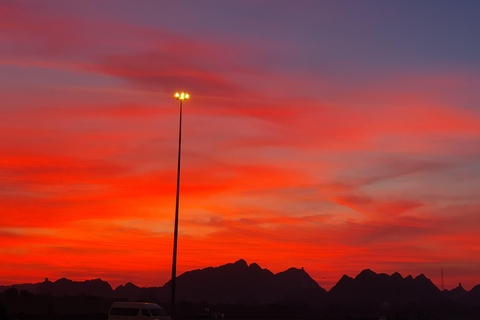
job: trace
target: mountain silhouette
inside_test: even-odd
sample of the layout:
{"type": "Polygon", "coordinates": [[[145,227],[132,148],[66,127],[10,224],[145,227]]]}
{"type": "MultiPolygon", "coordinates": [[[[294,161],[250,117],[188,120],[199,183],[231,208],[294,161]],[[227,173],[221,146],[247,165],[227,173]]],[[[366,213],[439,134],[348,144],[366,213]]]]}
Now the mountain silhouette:
{"type": "Polygon", "coordinates": [[[141,288],[137,286],[130,282],[129,282],[124,285],[121,285],[114,289],[114,296],[121,299],[127,299],[131,301],[135,301],[139,300],[142,295],[144,291],[143,288],[141,288]]]}
{"type": "MultiPolygon", "coordinates": [[[[391,275],[383,273],[378,274],[369,269],[362,270],[355,278],[344,275],[328,293],[302,269],[294,268],[275,274],[255,263],[248,265],[244,259],[220,266],[188,271],[177,277],[176,299],[178,303],[185,302],[199,304],[205,303],[212,304],[259,306],[268,304],[313,307],[323,307],[327,306],[365,308],[365,307],[376,308],[380,306],[404,306],[410,304],[435,303],[439,305],[449,304],[459,308],[474,306],[480,308],[480,284],[470,291],[466,291],[461,285],[454,289],[441,291],[427,278],[422,274],[414,278],[410,275],[404,278],[398,272],[391,275]]],[[[169,280],[164,286],[143,288],[130,283],[119,286],[113,290],[108,283],[100,279],[77,281],[62,278],[52,282],[47,279],[43,282],[34,284],[22,284],[10,286],[0,286],[0,298],[12,300],[16,295],[25,300],[37,295],[49,295],[55,297],[75,297],[79,295],[121,300],[140,301],[151,301],[166,305],[170,302],[171,284],[169,280]]]]}
{"type": "Polygon", "coordinates": [[[349,305],[365,305],[366,303],[378,305],[384,302],[393,303],[405,303],[411,301],[431,301],[439,298],[441,293],[439,289],[427,278],[422,274],[414,278],[410,276],[403,278],[399,273],[395,273],[390,276],[384,273],[377,274],[369,269],[365,269],[354,278],[344,275],[336,285],[329,292],[329,301],[349,305]]]}
{"type": "MultiPolygon", "coordinates": [[[[292,268],[283,272],[275,274],[266,269],[262,269],[258,264],[254,263],[248,265],[245,260],[238,260],[237,262],[228,264],[218,267],[211,267],[199,270],[195,270],[187,272],[178,277],[176,281],[177,300],[198,303],[205,301],[210,303],[237,304],[245,304],[250,305],[270,303],[280,301],[290,300],[294,297],[298,298],[298,295],[293,295],[293,292],[297,292],[308,291],[310,294],[315,293],[318,295],[326,294],[326,291],[319,286],[304,270],[292,268]]],[[[169,292],[171,285],[170,281],[163,287],[169,292]]]]}
{"type": "MultiPolygon", "coordinates": [[[[121,299],[126,299],[130,301],[157,301],[161,300],[160,296],[165,296],[165,290],[160,287],[145,287],[141,288],[129,282],[125,286],[121,285],[116,288],[113,293],[114,298],[121,299]]],[[[161,301],[169,301],[165,299],[161,301]]]]}
{"type": "Polygon", "coordinates": [[[52,282],[47,279],[43,282],[38,284],[36,287],[36,294],[45,294],[47,293],[56,296],[64,296],[62,295],[76,296],[80,294],[105,297],[113,297],[113,290],[111,286],[106,282],[100,279],[89,280],[83,281],[73,281],[65,278],[61,278],[54,282],[52,282]]]}

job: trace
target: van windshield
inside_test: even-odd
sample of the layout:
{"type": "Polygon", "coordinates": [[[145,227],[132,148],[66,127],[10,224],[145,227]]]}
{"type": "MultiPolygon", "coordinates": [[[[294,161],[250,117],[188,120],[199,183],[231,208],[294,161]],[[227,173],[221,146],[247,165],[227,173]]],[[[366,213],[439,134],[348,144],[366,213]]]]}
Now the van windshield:
{"type": "Polygon", "coordinates": [[[140,309],[138,308],[112,308],[110,312],[110,315],[115,315],[130,316],[134,316],[138,315],[140,309]]]}
{"type": "Polygon", "coordinates": [[[167,314],[165,310],[160,308],[151,308],[149,309],[152,315],[155,316],[166,316],[167,314]]]}

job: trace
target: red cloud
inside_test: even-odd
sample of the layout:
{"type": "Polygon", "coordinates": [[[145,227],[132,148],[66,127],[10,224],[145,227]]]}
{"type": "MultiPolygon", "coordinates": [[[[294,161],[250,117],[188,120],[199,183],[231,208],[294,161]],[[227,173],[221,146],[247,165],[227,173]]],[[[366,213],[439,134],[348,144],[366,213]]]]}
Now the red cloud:
{"type": "Polygon", "coordinates": [[[334,201],[339,204],[346,206],[354,210],[367,216],[375,216],[373,217],[383,216],[388,220],[392,215],[397,216],[406,212],[410,212],[415,209],[422,207],[424,205],[419,201],[415,200],[391,201],[371,198],[366,196],[356,196],[340,196],[335,198],[334,201]]]}

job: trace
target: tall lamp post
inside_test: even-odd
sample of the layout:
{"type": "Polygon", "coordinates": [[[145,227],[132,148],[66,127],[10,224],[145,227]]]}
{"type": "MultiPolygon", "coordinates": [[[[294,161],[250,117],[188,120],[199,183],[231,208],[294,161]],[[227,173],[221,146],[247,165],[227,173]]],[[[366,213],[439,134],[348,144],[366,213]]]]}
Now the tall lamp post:
{"type": "Polygon", "coordinates": [[[189,94],[184,92],[180,93],[177,92],[175,95],[176,99],[180,101],[180,114],[179,137],[178,162],[177,173],[176,205],[175,214],[174,236],[173,257],[172,269],[171,288],[172,289],[171,293],[172,315],[173,316],[175,308],[176,271],[177,249],[178,227],[179,200],[180,180],[180,171],[181,149],[181,144],[182,122],[182,101],[189,99],[189,94]]]}

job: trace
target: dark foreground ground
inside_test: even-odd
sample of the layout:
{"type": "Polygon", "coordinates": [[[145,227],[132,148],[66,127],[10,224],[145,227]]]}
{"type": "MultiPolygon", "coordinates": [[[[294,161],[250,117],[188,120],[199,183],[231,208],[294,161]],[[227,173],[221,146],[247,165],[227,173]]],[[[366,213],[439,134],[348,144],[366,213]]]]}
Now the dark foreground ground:
{"type": "MultiPolygon", "coordinates": [[[[325,320],[338,320],[342,319],[355,320],[379,319],[394,320],[425,320],[429,319],[448,320],[454,319],[469,320],[480,320],[480,307],[478,303],[472,304],[465,303],[425,302],[411,303],[400,305],[366,303],[354,305],[343,303],[332,303],[321,306],[313,306],[301,301],[286,304],[250,305],[216,305],[185,303],[180,303],[176,305],[172,320],[254,320],[258,319],[287,320],[308,320],[312,319],[325,320]]],[[[118,300],[83,295],[58,297],[49,295],[36,295],[23,291],[16,293],[12,289],[12,293],[6,292],[0,295],[0,320],[34,320],[38,319],[55,320],[107,320],[109,308],[113,302],[118,300]]],[[[171,315],[172,311],[168,303],[156,302],[164,306],[171,315]]]]}
{"type": "MultiPolygon", "coordinates": [[[[451,310],[446,310],[440,306],[436,309],[414,306],[400,310],[387,310],[353,307],[338,307],[308,308],[289,306],[277,306],[273,305],[269,306],[212,306],[209,313],[203,311],[205,306],[199,305],[184,304],[177,307],[177,311],[172,318],[174,320],[226,320],[230,319],[239,320],[273,319],[308,320],[312,319],[325,320],[338,320],[342,319],[357,320],[377,319],[396,320],[419,319],[417,320],[436,319],[451,319],[476,320],[480,319],[480,310],[469,310],[461,309],[451,310]]],[[[36,314],[27,309],[23,312],[9,313],[0,316],[0,320],[35,320],[39,319],[54,320],[107,320],[108,317],[107,312],[101,313],[58,313],[46,306],[47,312],[40,314],[36,314]]],[[[69,307],[65,305],[61,309],[65,310],[69,307]]]]}

